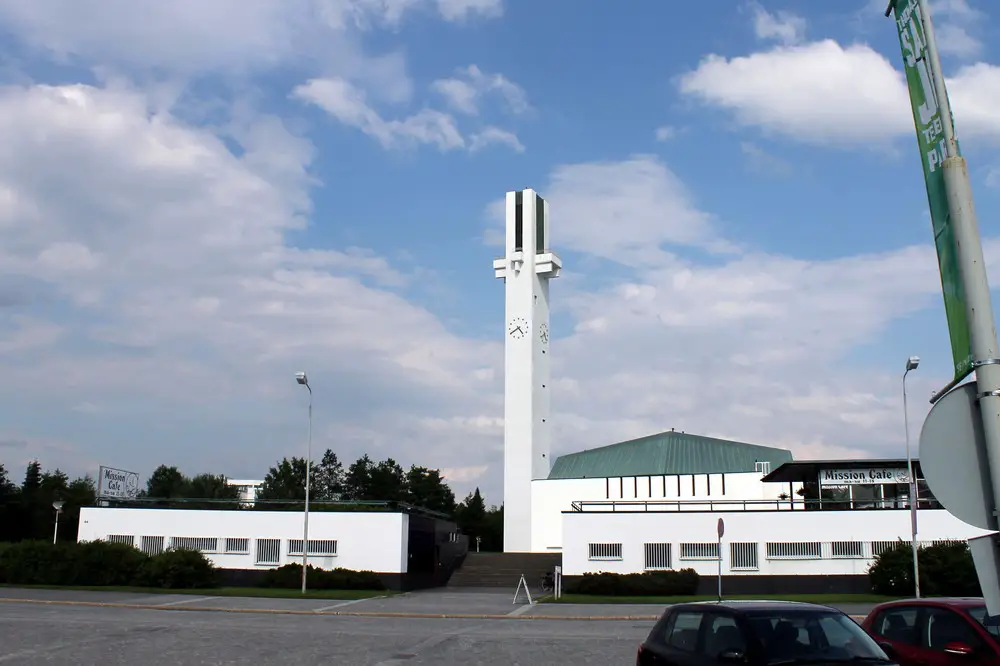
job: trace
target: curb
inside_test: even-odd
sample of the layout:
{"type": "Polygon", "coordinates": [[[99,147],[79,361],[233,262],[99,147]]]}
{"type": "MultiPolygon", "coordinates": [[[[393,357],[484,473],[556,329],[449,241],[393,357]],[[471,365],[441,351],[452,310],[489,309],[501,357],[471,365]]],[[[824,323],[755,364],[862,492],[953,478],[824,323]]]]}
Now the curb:
{"type": "Polygon", "coordinates": [[[132,610],[150,610],[174,612],[207,612],[241,614],[332,616],[411,619],[463,619],[486,620],[549,620],[572,621],[656,621],[660,615],[599,616],[579,616],[484,614],[344,611],[325,611],[282,609],[233,608],[205,606],[171,606],[109,602],[91,602],[85,601],[0,598],[0,603],[127,609],[132,610]]]}

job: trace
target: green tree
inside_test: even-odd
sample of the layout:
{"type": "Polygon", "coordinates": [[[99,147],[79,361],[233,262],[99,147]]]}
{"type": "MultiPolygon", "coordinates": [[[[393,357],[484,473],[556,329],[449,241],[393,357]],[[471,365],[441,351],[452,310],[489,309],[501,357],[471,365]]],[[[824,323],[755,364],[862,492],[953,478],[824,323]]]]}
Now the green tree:
{"type": "Polygon", "coordinates": [[[17,485],[10,480],[9,475],[5,467],[0,463],[0,541],[12,541],[19,538],[21,526],[20,503],[20,490],[17,485]]]}
{"type": "Polygon", "coordinates": [[[153,472],[147,481],[146,495],[150,498],[159,500],[177,498],[188,498],[189,481],[176,466],[159,465],[153,472]]]}
{"type": "Polygon", "coordinates": [[[311,494],[319,501],[338,501],[342,499],[344,491],[345,470],[337,455],[330,449],[326,449],[318,465],[314,465],[312,471],[313,477],[310,484],[311,494]]]}
{"type": "Polygon", "coordinates": [[[407,502],[416,506],[448,514],[453,514],[456,506],[454,494],[450,487],[445,483],[438,470],[431,470],[413,465],[406,474],[407,502]]]}
{"type": "Polygon", "coordinates": [[[283,458],[277,465],[269,469],[265,477],[261,488],[258,493],[257,499],[262,502],[269,500],[290,500],[305,501],[305,487],[306,465],[305,458],[283,458]]]}

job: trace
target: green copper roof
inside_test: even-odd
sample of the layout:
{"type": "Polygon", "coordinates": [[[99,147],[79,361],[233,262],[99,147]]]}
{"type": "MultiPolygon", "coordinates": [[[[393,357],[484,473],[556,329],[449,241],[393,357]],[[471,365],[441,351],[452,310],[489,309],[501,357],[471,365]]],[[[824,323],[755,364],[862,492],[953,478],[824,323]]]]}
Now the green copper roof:
{"type": "Polygon", "coordinates": [[[786,450],[671,431],[598,448],[561,456],[556,460],[548,479],[595,478],[630,476],[754,472],[756,461],[768,461],[772,471],[782,464],[793,460],[792,453],[786,450]]]}

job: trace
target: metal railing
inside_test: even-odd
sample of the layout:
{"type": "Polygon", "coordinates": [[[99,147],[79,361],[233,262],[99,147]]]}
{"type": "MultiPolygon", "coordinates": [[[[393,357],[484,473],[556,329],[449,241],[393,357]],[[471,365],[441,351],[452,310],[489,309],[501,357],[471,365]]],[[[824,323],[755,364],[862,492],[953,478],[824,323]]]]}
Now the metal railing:
{"type": "MultiPolygon", "coordinates": [[[[909,510],[908,502],[900,500],[877,500],[873,502],[865,501],[864,506],[852,506],[850,501],[836,500],[791,499],[739,500],[709,500],[580,500],[571,502],[571,511],[576,512],[661,512],[684,511],[718,512],[727,511],[777,511],[800,510],[848,510],[859,511],[882,510],[909,510]]],[[[942,508],[938,502],[920,500],[919,509],[938,509],[942,508]]]]}

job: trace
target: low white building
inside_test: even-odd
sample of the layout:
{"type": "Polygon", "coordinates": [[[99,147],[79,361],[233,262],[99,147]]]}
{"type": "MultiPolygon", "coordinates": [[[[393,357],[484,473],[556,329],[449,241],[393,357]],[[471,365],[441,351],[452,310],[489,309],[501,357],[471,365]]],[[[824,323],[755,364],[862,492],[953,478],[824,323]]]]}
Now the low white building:
{"type": "MultiPolygon", "coordinates": [[[[200,551],[223,572],[230,584],[254,584],[266,570],[301,561],[303,544],[303,513],[299,511],[164,509],[128,507],[86,507],[81,509],[78,537],[80,541],[100,540],[131,545],[149,555],[155,555],[169,548],[187,548],[200,551]]],[[[442,584],[467,551],[467,540],[461,537],[453,523],[436,518],[399,511],[311,511],[309,519],[309,564],[328,571],[337,568],[379,573],[389,589],[408,589],[442,584]]]]}
{"type": "Polygon", "coordinates": [[[263,485],[263,480],[231,479],[227,479],[227,485],[238,489],[240,502],[246,505],[252,505],[256,500],[263,485]]]}

